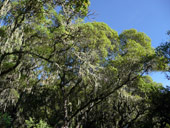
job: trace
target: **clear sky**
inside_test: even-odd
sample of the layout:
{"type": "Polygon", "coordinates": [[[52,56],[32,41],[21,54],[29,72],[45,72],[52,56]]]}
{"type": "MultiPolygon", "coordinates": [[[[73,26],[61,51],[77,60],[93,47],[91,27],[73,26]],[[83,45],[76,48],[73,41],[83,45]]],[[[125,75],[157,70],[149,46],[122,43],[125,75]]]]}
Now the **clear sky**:
{"type": "MultiPolygon", "coordinates": [[[[155,47],[159,46],[161,42],[164,42],[170,39],[166,34],[169,29],[170,31],[170,0],[91,0],[91,4],[90,9],[93,13],[94,10],[95,14],[90,17],[95,19],[92,21],[104,22],[110,26],[113,29],[117,31],[120,33],[124,30],[133,28],[138,30],[138,31],[146,33],[151,39],[152,41],[152,46],[155,47]]],[[[162,73],[154,72],[150,74],[155,82],[163,83],[163,85],[170,85],[170,81],[167,80],[164,73],[162,73]]]]}

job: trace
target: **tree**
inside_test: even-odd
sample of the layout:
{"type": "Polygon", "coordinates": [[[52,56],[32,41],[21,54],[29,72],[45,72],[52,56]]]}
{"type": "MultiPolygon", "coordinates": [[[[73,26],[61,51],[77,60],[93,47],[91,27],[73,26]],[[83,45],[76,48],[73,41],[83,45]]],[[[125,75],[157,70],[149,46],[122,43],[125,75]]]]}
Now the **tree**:
{"type": "MultiPolygon", "coordinates": [[[[158,55],[163,56],[166,58],[166,63],[168,63],[169,65],[170,61],[170,42],[166,42],[166,43],[163,44],[163,43],[159,46],[156,48],[157,52],[158,55]]],[[[168,74],[166,75],[168,80],[170,80],[170,76],[168,74]]],[[[170,68],[168,66],[166,71],[169,72],[170,72],[170,68]]]]}
{"type": "MultiPolygon", "coordinates": [[[[38,126],[42,124],[53,127],[61,127],[65,128],[72,127],[106,127],[110,125],[112,127],[136,126],[134,122],[145,112],[141,106],[141,101],[146,101],[144,92],[136,93],[142,98],[135,98],[135,95],[130,96],[130,92],[126,90],[133,87],[136,91],[144,73],[153,70],[161,70],[165,68],[166,63],[161,63],[164,57],[156,55],[155,51],[151,46],[151,41],[149,37],[142,32],[138,32],[134,29],[126,30],[119,35],[106,24],[98,22],[92,22],[86,23],[82,20],[88,13],[88,7],[90,3],[88,0],[61,0],[57,1],[49,0],[16,0],[12,1],[6,0],[0,0],[0,7],[1,11],[0,18],[1,22],[0,35],[1,48],[0,57],[0,100],[1,98],[0,110],[3,114],[8,112],[12,120],[10,125],[16,127],[26,127],[26,124],[38,126]],[[115,125],[111,120],[112,118],[110,114],[107,122],[108,115],[106,110],[102,111],[106,104],[108,104],[109,113],[119,118],[114,118],[115,125]],[[129,108],[135,109],[136,111],[130,110],[129,108]],[[95,112],[100,112],[97,116],[95,112]],[[27,121],[30,119],[35,119],[32,121],[27,121]],[[133,118],[127,117],[132,116],[133,118]]],[[[145,82],[141,84],[144,86],[145,82]]]]}

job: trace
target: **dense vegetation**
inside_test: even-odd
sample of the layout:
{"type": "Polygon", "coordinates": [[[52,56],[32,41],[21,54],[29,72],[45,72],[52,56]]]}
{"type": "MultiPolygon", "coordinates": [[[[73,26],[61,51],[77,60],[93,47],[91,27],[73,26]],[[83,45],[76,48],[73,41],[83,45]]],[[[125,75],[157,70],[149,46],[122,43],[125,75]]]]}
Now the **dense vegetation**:
{"type": "Polygon", "coordinates": [[[151,39],[145,34],[134,29],[126,30],[119,34],[105,23],[95,22],[90,22],[86,23],[83,19],[88,15],[89,0],[0,0],[0,19],[1,23],[0,32],[0,127],[5,128],[53,128],[146,128],[170,128],[170,94],[169,87],[165,88],[159,83],[153,82],[151,78],[145,74],[154,71],[169,71],[170,55],[170,45],[168,42],[155,49],[151,45],[151,39]]]}

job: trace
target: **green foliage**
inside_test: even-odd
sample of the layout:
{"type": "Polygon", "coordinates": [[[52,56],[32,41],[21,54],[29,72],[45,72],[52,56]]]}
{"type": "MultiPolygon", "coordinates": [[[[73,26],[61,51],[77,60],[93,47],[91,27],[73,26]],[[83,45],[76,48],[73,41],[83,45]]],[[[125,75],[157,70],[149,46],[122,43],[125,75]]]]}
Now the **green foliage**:
{"type": "Polygon", "coordinates": [[[6,113],[2,114],[4,113],[0,113],[0,127],[9,127],[11,123],[12,119],[11,116],[10,116],[6,113]]]}
{"type": "Polygon", "coordinates": [[[140,78],[138,82],[139,86],[139,87],[142,91],[143,92],[147,93],[148,94],[149,94],[155,91],[157,92],[159,90],[163,89],[163,87],[161,83],[159,83],[153,82],[152,78],[149,76],[142,76],[144,77],[140,78]]]}
{"type": "Polygon", "coordinates": [[[70,4],[71,8],[74,8],[76,12],[81,12],[84,16],[87,15],[88,11],[88,8],[90,4],[90,1],[88,0],[69,0],[68,3],[69,6],[70,4]]]}
{"type": "MultiPolygon", "coordinates": [[[[161,86],[163,85],[153,82],[149,76],[143,76],[143,74],[153,71],[165,71],[168,67],[167,57],[161,52],[155,52],[155,49],[151,47],[151,39],[145,34],[134,29],[126,30],[119,34],[114,30],[110,28],[107,24],[100,22],[86,22],[82,19],[88,15],[88,8],[90,4],[90,0],[61,0],[57,1],[51,0],[15,0],[11,1],[0,1],[0,20],[4,23],[0,30],[0,40],[1,44],[0,53],[0,110],[12,116],[5,116],[2,114],[5,123],[18,128],[27,126],[29,128],[33,127],[37,128],[60,127],[94,127],[98,128],[105,127],[133,127],[158,127],[162,124],[169,124],[169,120],[165,120],[167,115],[161,115],[161,112],[169,112],[170,111],[165,107],[159,114],[158,108],[167,100],[166,94],[170,92],[161,86]],[[158,111],[156,116],[153,111],[158,111]]],[[[169,101],[167,105],[169,108],[169,101]]]]}
{"type": "Polygon", "coordinates": [[[37,123],[36,122],[36,121],[31,118],[28,118],[30,119],[25,121],[27,126],[27,128],[50,128],[50,127],[46,122],[41,120],[37,123]]]}

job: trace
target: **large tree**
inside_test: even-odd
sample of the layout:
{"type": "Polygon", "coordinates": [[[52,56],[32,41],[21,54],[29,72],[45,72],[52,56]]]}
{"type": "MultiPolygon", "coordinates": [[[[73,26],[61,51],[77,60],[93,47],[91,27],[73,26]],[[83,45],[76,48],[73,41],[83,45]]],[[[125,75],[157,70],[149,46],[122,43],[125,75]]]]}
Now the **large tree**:
{"type": "MultiPolygon", "coordinates": [[[[0,53],[0,110],[3,115],[7,113],[11,118],[9,126],[18,127],[25,127],[33,124],[43,120],[52,127],[113,127],[136,126],[135,122],[147,111],[141,107],[140,101],[147,101],[144,92],[136,93],[141,98],[134,98],[134,95],[130,96],[131,91],[126,91],[132,88],[137,90],[144,73],[153,70],[161,70],[165,69],[166,65],[162,56],[158,56],[155,51],[151,46],[151,40],[147,35],[134,29],[126,30],[119,35],[105,23],[94,22],[84,23],[83,18],[88,15],[89,0],[32,0],[0,0],[0,18],[1,22],[0,35],[0,44],[1,42],[0,53]],[[108,104],[109,114],[112,113],[113,117],[110,114],[107,122],[107,112],[104,111],[105,104],[108,104]],[[95,114],[100,111],[103,115],[99,114],[95,114]],[[30,117],[34,119],[28,121],[30,117]],[[110,122],[112,118],[114,121],[110,122]]],[[[142,105],[147,108],[147,103],[142,105]]],[[[145,82],[141,84],[145,86],[145,82]]],[[[1,125],[4,126],[3,122],[1,125]]]]}

